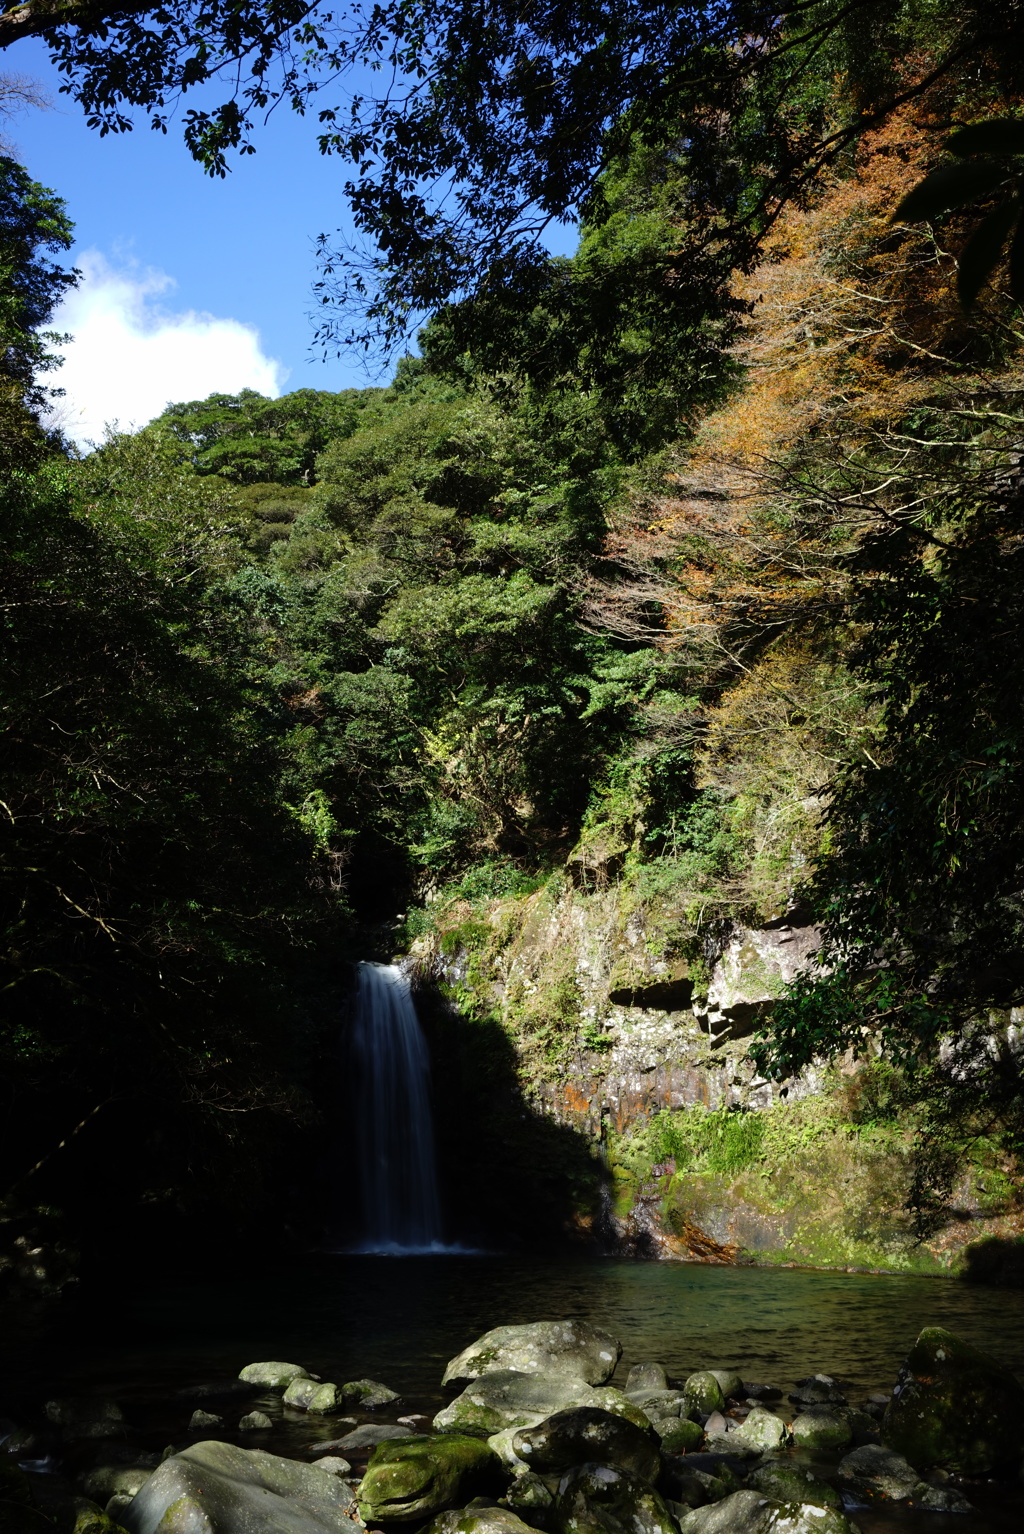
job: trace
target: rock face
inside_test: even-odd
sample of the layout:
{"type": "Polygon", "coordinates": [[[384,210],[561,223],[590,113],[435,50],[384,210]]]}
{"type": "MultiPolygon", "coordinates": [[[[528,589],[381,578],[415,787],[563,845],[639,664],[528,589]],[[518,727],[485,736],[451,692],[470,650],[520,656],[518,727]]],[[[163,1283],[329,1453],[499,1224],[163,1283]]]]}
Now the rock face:
{"type": "Polygon", "coordinates": [[[244,1450],[231,1444],[203,1441],[164,1461],[119,1517],[128,1534],[347,1534],[351,1534],[356,1511],[351,1492],[344,1482],[315,1468],[257,1450],[244,1450]]]}
{"type": "Polygon", "coordinates": [[[516,1431],[513,1440],[513,1450],[518,1457],[539,1472],[558,1472],[583,1463],[592,1462],[626,1471],[646,1481],[654,1481],[660,1468],[660,1456],[650,1436],[634,1424],[599,1408],[579,1407],[557,1413],[534,1426],[516,1431]]]}
{"type": "Polygon", "coordinates": [[[375,1450],[358,1492],[360,1516],[370,1525],[382,1520],[398,1522],[422,1521],[479,1493],[497,1486],[501,1478],[500,1463],[491,1449],[477,1438],[454,1435],[419,1435],[384,1443],[375,1450]]]}
{"type": "Polygon", "coordinates": [[[621,1355],[621,1344],[608,1333],[578,1321],[557,1321],[498,1327],[487,1333],[450,1361],[444,1375],[444,1385],[472,1381],[488,1374],[510,1371],[552,1379],[581,1380],[590,1385],[601,1385],[610,1378],[621,1355]]]}
{"type": "Polygon", "coordinates": [[[589,1387],[580,1378],[554,1379],[512,1371],[485,1374],[470,1385],[434,1418],[434,1427],[440,1432],[463,1432],[479,1437],[489,1437],[507,1428],[522,1428],[534,1426],[559,1411],[578,1406],[598,1407],[626,1419],[646,1430],[651,1425],[645,1413],[624,1394],[610,1387],[589,1387]]]}
{"type": "Polygon", "coordinates": [[[560,1483],[553,1514],[555,1524],[561,1534],[676,1534],[676,1526],[662,1497],[647,1483],[623,1471],[597,1464],[585,1464],[568,1471],[560,1483]]]}
{"type": "Polygon", "coordinates": [[[274,1391],[283,1392],[294,1379],[309,1377],[306,1370],[299,1365],[272,1361],[247,1365],[240,1371],[239,1380],[274,1391]]]}
{"type": "Polygon", "coordinates": [[[923,1471],[933,1465],[964,1474],[983,1474],[990,1471],[1016,1469],[1024,1452],[1024,1390],[1015,1378],[995,1360],[941,1328],[923,1329],[902,1368],[882,1425],[882,1441],[923,1471]]]}

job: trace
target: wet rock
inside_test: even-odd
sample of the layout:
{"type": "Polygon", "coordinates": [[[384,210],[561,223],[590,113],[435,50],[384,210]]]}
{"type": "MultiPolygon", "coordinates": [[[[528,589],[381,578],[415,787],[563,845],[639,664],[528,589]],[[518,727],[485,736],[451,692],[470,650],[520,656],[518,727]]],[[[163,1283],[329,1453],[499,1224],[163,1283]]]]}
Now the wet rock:
{"type": "Polygon", "coordinates": [[[265,1430],[273,1426],[272,1419],[264,1413],[259,1411],[254,1411],[245,1415],[239,1420],[238,1429],[243,1432],[265,1430]]]}
{"type": "Polygon", "coordinates": [[[747,1444],[761,1452],[771,1451],[781,1446],[788,1436],[786,1425],[780,1418],[766,1408],[755,1406],[746,1417],[735,1435],[747,1444]]]}
{"type": "Polygon", "coordinates": [[[808,1503],[823,1507],[842,1507],[841,1494],[833,1487],[820,1479],[804,1466],[777,1460],[766,1460],[749,1472],[746,1478],[746,1485],[774,1500],[782,1502],[808,1503]]]}
{"type": "Polygon", "coordinates": [[[126,1430],[123,1415],[118,1405],[110,1400],[84,1398],[62,1398],[45,1403],[44,1412],[49,1421],[62,1429],[65,1436],[72,1439],[104,1438],[120,1436],[126,1430]]]}
{"type": "Polygon", "coordinates": [[[348,1434],[330,1443],[330,1449],[348,1453],[375,1447],[391,1440],[406,1439],[416,1436],[409,1429],[389,1424],[364,1424],[355,1428],[348,1434]]]}
{"type": "Polygon", "coordinates": [[[134,1497],[154,1471],[155,1467],[147,1466],[103,1465],[95,1468],[86,1475],[81,1485],[86,1497],[100,1504],[106,1504],[114,1495],[124,1495],[129,1498],[134,1497]]]}
{"type": "Polygon", "coordinates": [[[533,1516],[546,1513],[554,1504],[554,1493],[541,1477],[530,1470],[514,1478],[506,1493],[506,1500],[513,1511],[533,1516]]]}
{"type": "Polygon", "coordinates": [[[456,1510],[451,1510],[440,1513],[427,1525],[424,1534],[536,1534],[531,1527],[518,1518],[514,1510],[493,1506],[474,1506],[456,1510]]]}
{"type": "Polygon", "coordinates": [[[954,1488],[937,1488],[921,1483],[915,1490],[911,1500],[913,1507],[927,1511],[956,1513],[960,1514],[974,1511],[973,1505],[964,1495],[954,1488]]]}
{"type": "Polygon", "coordinates": [[[679,1534],[856,1534],[856,1530],[842,1512],[832,1507],[822,1507],[811,1503],[783,1502],[766,1498],[755,1490],[740,1490],[723,1501],[689,1512],[679,1523],[679,1534]]]}
{"type": "Polygon", "coordinates": [[[239,1379],[244,1382],[282,1393],[294,1379],[309,1379],[307,1371],[298,1365],[275,1361],[249,1364],[240,1371],[239,1379]]]}
{"type": "Polygon", "coordinates": [[[338,1387],[332,1383],[319,1383],[308,1377],[297,1377],[290,1382],[284,1392],[283,1399],[285,1405],[314,1414],[323,1415],[330,1414],[339,1408],[338,1387]]]}
{"type": "Polygon", "coordinates": [[[578,1407],[557,1413],[538,1424],[517,1431],[513,1439],[514,1453],[539,1472],[561,1471],[582,1463],[597,1463],[629,1472],[642,1480],[653,1481],[660,1470],[660,1455],[650,1435],[633,1423],[600,1408],[578,1407]]]}
{"type": "Polygon", "coordinates": [[[410,1414],[408,1415],[400,1416],[396,1419],[401,1425],[406,1426],[417,1432],[428,1432],[432,1420],[424,1414],[410,1414]]]}
{"type": "Polygon", "coordinates": [[[454,1435],[418,1435],[379,1445],[357,1490],[360,1515],[368,1525],[382,1520],[390,1522],[421,1522],[440,1512],[466,1502],[473,1495],[497,1486],[502,1479],[500,1463],[491,1449],[477,1438],[454,1435]]]}
{"type": "Polygon", "coordinates": [[[578,1321],[557,1321],[498,1327],[488,1332],[450,1361],[444,1375],[443,1384],[476,1380],[482,1376],[510,1371],[560,1380],[581,1380],[590,1385],[600,1385],[610,1378],[621,1355],[621,1344],[607,1332],[578,1321]]]}
{"type": "Polygon", "coordinates": [[[345,1483],[310,1466],[258,1450],[246,1450],[225,1442],[209,1441],[198,1443],[163,1462],[120,1516],[127,1534],[232,1534],[340,1534],[351,1529],[356,1505],[345,1483]]]}
{"type": "Polygon", "coordinates": [[[662,1450],[670,1454],[682,1454],[696,1448],[702,1443],[704,1434],[700,1424],[684,1418],[669,1417],[654,1420],[654,1428],[662,1450]]]}
{"type": "Polygon", "coordinates": [[[725,1399],[720,1385],[714,1374],[709,1371],[697,1371],[688,1377],[684,1385],[684,1393],[689,1407],[705,1416],[724,1409],[725,1399]]]}
{"type": "Polygon", "coordinates": [[[489,1437],[507,1427],[531,1427],[559,1411],[579,1406],[599,1407],[648,1430],[650,1422],[645,1413],[624,1394],[610,1387],[591,1388],[579,1379],[554,1379],[510,1371],[487,1374],[474,1381],[433,1419],[438,1432],[461,1432],[480,1437],[489,1437]]]}
{"type": "Polygon", "coordinates": [[[685,1415],[690,1408],[690,1402],[684,1391],[665,1389],[626,1392],[631,1400],[650,1418],[685,1415]]]}
{"type": "Polygon", "coordinates": [[[356,1408],[365,1411],[377,1410],[384,1407],[402,1404],[399,1394],[380,1382],[367,1379],[362,1379],[342,1384],[339,1393],[342,1407],[349,1410],[356,1408]]]}
{"type": "Polygon", "coordinates": [[[714,1369],[707,1371],[718,1383],[724,1398],[739,1400],[745,1398],[745,1393],[742,1381],[737,1373],[730,1371],[714,1369]]]}
{"type": "Polygon", "coordinates": [[[213,1427],[223,1426],[224,1419],[219,1415],[207,1412],[198,1408],[192,1415],[189,1422],[189,1431],[194,1432],[213,1427]]]}
{"type": "Polygon", "coordinates": [[[789,1400],[795,1404],[802,1405],[826,1403],[841,1406],[846,1405],[846,1398],[835,1380],[825,1375],[816,1375],[799,1381],[789,1400]]]}
{"type": "Polygon", "coordinates": [[[792,1423],[791,1430],[794,1445],[803,1448],[841,1448],[852,1442],[852,1430],[844,1414],[837,1410],[821,1407],[816,1410],[801,1412],[792,1423]]]}
{"type": "Polygon", "coordinates": [[[837,1474],[844,1487],[855,1495],[884,1497],[893,1501],[908,1499],[921,1478],[918,1473],[903,1456],[891,1449],[878,1445],[865,1445],[855,1449],[841,1460],[837,1474]]]}
{"type": "Polygon", "coordinates": [[[676,1534],[676,1527],[664,1500],[650,1485],[625,1471],[602,1465],[584,1464],[567,1471],[560,1483],[552,1515],[554,1524],[561,1534],[676,1534]]]}
{"type": "Polygon", "coordinates": [[[668,1387],[667,1375],[662,1365],[655,1363],[641,1363],[632,1366],[628,1372],[624,1389],[626,1394],[632,1395],[638,1392],[657,1392],[666,1391],[668,1387]]]}
{"type": "Polygon", "coordinates": [[[882,1424],[882,1442],[922,1469],[937,1465],[965,1475],[1016,1470],[1024,1453],[1024,1390],[1012,1374],[995,1360],[942,1328],[923,1329],[901,1370],[882,1424]]]}
{"type": "Polygon", "coordinates": [[[316,1459],[314,1467],[323,1472],[342,1478],[349,1476],[352,1470],[350,1462],[342,1457],[333,1455],[325,1455],[316,1459]]]}

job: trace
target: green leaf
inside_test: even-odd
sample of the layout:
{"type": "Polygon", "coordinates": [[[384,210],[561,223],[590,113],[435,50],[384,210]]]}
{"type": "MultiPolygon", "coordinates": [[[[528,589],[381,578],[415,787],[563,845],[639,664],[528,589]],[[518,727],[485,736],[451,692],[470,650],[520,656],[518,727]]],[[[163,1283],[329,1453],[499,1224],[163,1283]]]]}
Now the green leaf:
{"type": "Polygon", "coordinates": [[[995,118],[968,126],[954,132],[946,142],[947,151],[962,157],[975,154],[996,155],[1024,154],[1024,118],[995,118]]]}
{"type": "Polygon", "coordinates": [[[964,308],[970,308],[998,262],[1010,230],[1022,211],[1019,198],[1011,198],[987,215],[974,231],[960,257],[957,285],[958,295],[964,308]]]}
{"type": "Polygon", "coordinates": [[[991,160],[984,160],[945,166],[927,176],[904,197],[893,215],[893,221],[914,222],[934,218],[954,208],[977,200],[986,195],[1007,178],[1007,171],[1001,163],[991,160]]]}
{"type": "Polygon", "coordinates": [[[1024,215],[1018,221],[1010,249],[1009,270],[1009,284],[1011,294],[1018,303],[1024,305],[1024,215]]]}

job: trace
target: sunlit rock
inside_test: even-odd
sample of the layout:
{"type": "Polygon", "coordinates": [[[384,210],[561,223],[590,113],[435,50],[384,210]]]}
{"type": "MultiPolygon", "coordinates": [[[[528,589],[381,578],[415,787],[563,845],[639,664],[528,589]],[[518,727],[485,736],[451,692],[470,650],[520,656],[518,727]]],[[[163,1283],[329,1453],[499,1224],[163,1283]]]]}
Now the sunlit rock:
{"type": "Polygon", "coordinates": [[[449,1362],[444,1375],[443,1384],[475,1380],[485,1375],[509,1371],[555,1379],[582,1380],[589,1385],[600,1385],[610,1378],[621,1355],[621,1344],[607,1332],[579,1321],[552,1321],[494,1328],[477,1340],[449,1362]]]}

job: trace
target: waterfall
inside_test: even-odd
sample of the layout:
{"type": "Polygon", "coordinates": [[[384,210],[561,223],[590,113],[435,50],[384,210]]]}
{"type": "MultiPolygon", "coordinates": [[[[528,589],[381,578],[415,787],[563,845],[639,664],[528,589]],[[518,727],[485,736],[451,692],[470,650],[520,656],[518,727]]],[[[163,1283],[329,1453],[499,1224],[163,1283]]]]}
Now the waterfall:
{"type": "Polygon", "coordinates": [[[430,1091],[430,1059],[406,978],[397,966],[363,963],[358,966],[358,983],[349,1052],[353,1078],[357,1147],[364,1213],[363,1251],[399,1254],[442,1250],[430,1091]]]}

